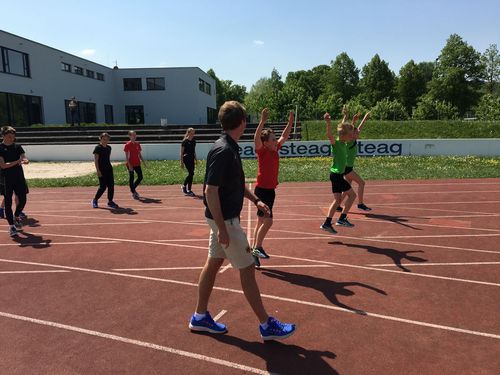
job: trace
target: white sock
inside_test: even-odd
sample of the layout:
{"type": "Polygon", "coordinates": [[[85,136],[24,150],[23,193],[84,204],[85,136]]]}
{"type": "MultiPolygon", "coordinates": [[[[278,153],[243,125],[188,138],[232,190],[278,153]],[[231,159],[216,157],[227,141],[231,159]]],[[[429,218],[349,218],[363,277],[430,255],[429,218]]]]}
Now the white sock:
{"type": "Polygon", "coordinates": [[[194,316],[195,320],[199,321],[200,320],[204,318],[205,318],[206,314],[207,313],[200,314],[196,312],[195,311],[194,316]]]}
{"type": "Polygon", "coordinates": [[[268,325],[267,320],[265,323],[261,323],[260,325],[262,328],[262,329],[266,330],[268,328],[269,324],[268,325]]]}

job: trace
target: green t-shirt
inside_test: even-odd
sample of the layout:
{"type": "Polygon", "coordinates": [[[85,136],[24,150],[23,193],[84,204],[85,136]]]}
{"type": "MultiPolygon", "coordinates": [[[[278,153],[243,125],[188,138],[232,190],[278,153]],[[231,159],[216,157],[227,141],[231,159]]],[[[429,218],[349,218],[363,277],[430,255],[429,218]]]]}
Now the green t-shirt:
{"type": "Polygon", "coordinates": [[[354,166],[354,162],[357,155],[357,141],[351,141],[346,144],[346,150],[347,154],[346,165],[348,167],[352,167],[354,166]]]}
{"type": "Polygon", "coordinates": [[[347,150],[346,143],[339,140],[338,136],[335,143],[331,145],[331,153],[333,157],[332,165],[330,171],[337,174],[343,174],[345,170],[346,164],[347,154],[347,150]]]}

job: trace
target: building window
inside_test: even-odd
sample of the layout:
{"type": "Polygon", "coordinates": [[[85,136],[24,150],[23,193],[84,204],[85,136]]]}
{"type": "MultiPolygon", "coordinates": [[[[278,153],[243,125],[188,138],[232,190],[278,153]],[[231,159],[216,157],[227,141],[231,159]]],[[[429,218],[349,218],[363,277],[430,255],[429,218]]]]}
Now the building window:
{"type": "Polygon", "coordinates": [[[1,69],[3,72],[26,77],[30,77],[30,73],[29,60],[28,54],[17,51],[3,47],[0,47],[1,51],[0,55],[2,60],[1,69]]]}
{"type": "Polygon", "coordinates": [[[142,91],[142,79],[140,78],[125,78],[123,79],[124,91],[142,91]]]}
{"type": "Polygon", "coordinates": [[[216,109],[215,108],[207,107],[207,123],[210,124],[215,124],[217,120],[218,114],[216,109]]]}
{"type": "Polygon", "coordinates": [[[27,126],[32,124],[43,123],[42,104],[42,98],[37,96],[33,96],[0,92],[0,123],[5,124],[11,124],[14,126],[27,126]]]}
{"type": "Polygon", "coordinates": [[[62,70],[67,72],[71,72],[71,65],[63,62],[61,62],[61,68],[62,70]]]}
{"type": "Polygon", "coordinates": [[[204,79],[199,78],[199,90],[203,92],[209,94],[207,95],[211,95],[211,85],[203,80],[204,79]]]}
{"type": "Polygon", "coordinates": [[[104,74],[100,73],[96,73],[97,77],[97,80],[103,81],[105,80],[104,78],[104,74]]]}
{"type": "Polygon", "coordinates": [[[74,71],[73,71],[74,73],[79,75],[83,75],[83,69],[82,67],[74,66],[74,71]]]}
{"type": "Polygon", "coordinates": [[[144,124],[144,108],[141,104],[141,106],[125,106],[125,113],[127,124],[144,124]]]}
{"type": "MultiPolygon", "coordinates": [[[[97,123],[96,112],[96,104],[87,102],[78,101],[78,105],[76,113],[77,119],[76,117],[76,122],[81,123],[97,123]]],[[[66,122],[70,124],[72,123],[71,113],[69,109],[69,104],[70,100],[66,100],[64,101],[66,117],[66,122]]]]}
{"type": "Polygon", "coordinates": [[[105,123],[108,124],[113,124],[114,122],[113,110],[113,106],[111,105],[104,105],[105,115],[105,123]]]}
{"type": "Polygon", "coordinates": [[[165,79],[162,77],[158,78],[146,78],[147,88],[147,90],[165,90],[165,79]]]}
{"type": "Polygon", "coordinates": [[[91,70],[88,70],[87,68],[86,73],[87,77],[94,79],[95,77],[95,72],[91,70]]]}

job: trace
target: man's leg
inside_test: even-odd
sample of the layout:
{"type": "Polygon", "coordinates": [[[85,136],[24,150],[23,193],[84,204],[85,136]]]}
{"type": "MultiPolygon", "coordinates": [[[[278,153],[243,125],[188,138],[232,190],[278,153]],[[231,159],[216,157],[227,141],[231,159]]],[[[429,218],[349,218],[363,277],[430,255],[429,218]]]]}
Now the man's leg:
{"type": "Polygon", "coordinates": [[[263,305],[260,293],[255,277],[255,269],[253,264],[245,268],[240,269],[240,279],[242,288],[245,296],[252,309],[258,318],[261,324],[266,323],[269,317],[263,305]]]}
{"type": "Polygon", "coordinates": [[[198,291],[198,299],[196,307],[196,313],[203,314],[207,312],[209,299],[214,285],[217,274],[225,259],[217,258],[212,258],[208,257],[206,262],[202,270],[199,278],[198,291]]]}

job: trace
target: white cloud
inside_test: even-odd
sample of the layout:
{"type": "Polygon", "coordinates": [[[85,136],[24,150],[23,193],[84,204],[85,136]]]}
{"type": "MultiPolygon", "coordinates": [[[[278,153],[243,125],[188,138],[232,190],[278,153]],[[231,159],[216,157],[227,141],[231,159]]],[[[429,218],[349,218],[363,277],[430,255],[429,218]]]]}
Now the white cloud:
{"type": "Polygon", "coordinates": [[[95,55],[96,51],[95,49],[85,49],[80,52],[80,55],[88,57],[88,56],[92,56],[95,55]]]}
{"type": "Polygon", "coordinates": [[[264,45],[264,41],[260,40],[254,40],[253,43],[255,46],[259,46],[264,45]]]}

